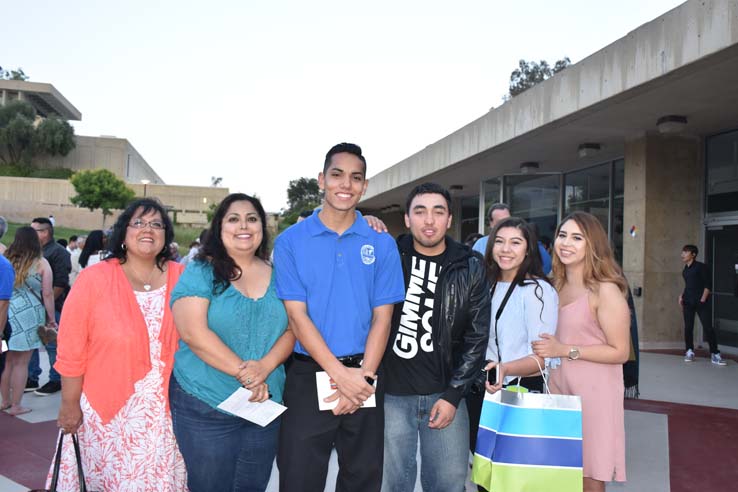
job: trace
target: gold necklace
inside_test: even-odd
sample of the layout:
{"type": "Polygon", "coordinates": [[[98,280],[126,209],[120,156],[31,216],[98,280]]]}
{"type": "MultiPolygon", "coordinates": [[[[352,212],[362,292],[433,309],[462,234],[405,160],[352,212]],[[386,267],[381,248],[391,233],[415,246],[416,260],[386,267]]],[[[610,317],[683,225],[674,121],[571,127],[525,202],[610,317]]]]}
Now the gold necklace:
{"type": "Polygon", "coordinates": [[[157,267],[155,264],[148,277],[148,281],[146,282],[142,281],[141,278],[132,266],[130,266],[131,273],[133,273],[136,280],[140,282],[146,292],[150,291],[152,286],[151,287],[151,282],[154,274],[157,269],[157,267]]]}

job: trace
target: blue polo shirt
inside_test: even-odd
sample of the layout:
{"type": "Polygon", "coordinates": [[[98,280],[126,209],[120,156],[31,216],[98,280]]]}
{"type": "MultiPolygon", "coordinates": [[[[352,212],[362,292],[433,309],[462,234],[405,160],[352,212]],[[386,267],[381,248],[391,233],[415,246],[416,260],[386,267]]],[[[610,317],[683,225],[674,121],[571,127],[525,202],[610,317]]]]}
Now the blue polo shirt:
{"type": "MultiPolygon", "coordinates": [[[[14,270],[11,263],[2,255],[0,255],[0,300],[10,300],[12,296],[15,278],[14,270]]],[[[0,327],[1,332],[4,327],[0,327]]]]}
{"type": "MultiPolygon", "coordinates": [[[[370,328],[374,307],[401,302],[405,293],[404,280],[395,240],[388,233],[378,233],[369,227],[359,212],[356,212],[356,219],[351,227],[341,235],[329,229],[321,222],[317,213],[290,227],[277,237],[274,248],[274,259],[277,294],[281,299],[306,303],[308,314],[332,353],[337,357],[363,353],[370,328]]],[[[298,341],[295,347],[296,352],[308,354],[298,341]]]]}

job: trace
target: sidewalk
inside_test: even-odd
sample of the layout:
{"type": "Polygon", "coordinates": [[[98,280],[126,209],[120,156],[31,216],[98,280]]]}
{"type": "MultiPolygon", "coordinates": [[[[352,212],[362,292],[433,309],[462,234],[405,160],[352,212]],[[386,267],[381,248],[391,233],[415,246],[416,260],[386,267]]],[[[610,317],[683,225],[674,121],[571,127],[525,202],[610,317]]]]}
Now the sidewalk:
{"type": "MultiPolygon", "coordinates": [[[[608,485],[609,491],[648,492],[685,492],[699,490],[734,490],[738,481],[738,363],[731,360],[726,367],[713,366],[708,359],[699,358],[693,363],[683,363],[682,356],[656,353],[642,353],[640,385],[641,400],[626,400],[627,483],[608,485]]],[[[30,488],[42,488],[52,458],[56,436],[55,418],[61,395],[42,397],[30,393],[24,396],[23,404],[35,411],[15,418],[0,412],[0,492],[25,492],[30,488]]],[[[325,491],[334,490],[337,467],[334,454],[325,491]]],[[[275,466],[268,492],[277,492],[278,474],[275,466]]],[[[469,483],[467,491],[475,490],[469,483]]]]}

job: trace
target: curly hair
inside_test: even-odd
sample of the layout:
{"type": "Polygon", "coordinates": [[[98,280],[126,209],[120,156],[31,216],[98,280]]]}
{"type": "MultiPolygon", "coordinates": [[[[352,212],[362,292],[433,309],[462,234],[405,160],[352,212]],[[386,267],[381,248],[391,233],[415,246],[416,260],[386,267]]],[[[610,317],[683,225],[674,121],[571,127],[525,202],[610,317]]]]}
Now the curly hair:
{"type": "Polygon", "coordinates": [[[223,220],[233,202],[246,201],[252,204],[260,218],[262,230],[262,240],[254,255],[268,263],[269,263],[269,253],[268,249],[269,237],[267,226],[266,214],[263,207],[257,198],[241,193],[231,193],[216,207],[210,227],[205,235],[201,248],[195,257],[196,260],[203,261],[210,263],[213,269],[214,277],[213,294],[221,293],[227,289],[231,281],[238,280],[241,276],[241,270],[231,256],[227,252],[221,236],[223,220]]]}
{"type": "Polygon", "coordinates": [[[109,244],[110,255],[105,259],[108,260],[115,258],[119,260],[121,264],[125,263],[127,259],[127,251],[123,246],[128,225],[138,211],[140,217],[151,212],[157,212],[161,215],[164,226],[165,239],[163,249],[156,255],[156,265],[162,271],[165,264],[172,258],[172,254],[168,246],[172,241],[174,237],[173,224],[162,204],[157,200],[149,198],[145,198],[135,200],[129,204],[127,208],[121,214],[113,227],[109,244]]]}

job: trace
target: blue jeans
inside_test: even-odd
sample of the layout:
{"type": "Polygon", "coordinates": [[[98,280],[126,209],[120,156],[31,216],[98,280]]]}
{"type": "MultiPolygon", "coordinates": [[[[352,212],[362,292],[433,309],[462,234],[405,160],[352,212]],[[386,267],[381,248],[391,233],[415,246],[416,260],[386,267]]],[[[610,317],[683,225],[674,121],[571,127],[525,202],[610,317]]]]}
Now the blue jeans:
{"type": "MultiPolygon", "coordinates": [[[[49,381],[58,382],[60,381],[60,375],[53,367],[55,363],[56,359],[57,346],[55,342],[45,346],[48,355],[50,367],[49,372],[49,381]]],[[[28,368],[28,378],[34,381],[38,381],[42,372],[40,365],[39,353],[38,349],[33,351],[28,368]]],[[[58,325],[60,319],[60,311],[55,311],[55,319],[58,325]]]]}
{"type": "Polygon", "coordinates": [[[464,490],[469,466],[469,423],[465,400],[461,400],[452,423],[444,429],[432,429],[428,427],[431,409],[440,396],[440,394],[401,396],[385,394],[385,409],[384,468],[382,492],[404,492],[414,490],[417,472],[416,458],[418,438],[420,442],[421,470],[421,484],[424,492],[459,492],[464,490]]]}
{"type": "Polygon", "coordinates": [[[188,485],[190,492],[263,492],[267,487],[276,453],[279,430],[279,417],[265,427],[219,411],[184,391],[172,375],[170,382],[169,395],[175,436],[188,473],[188,485]]]}

